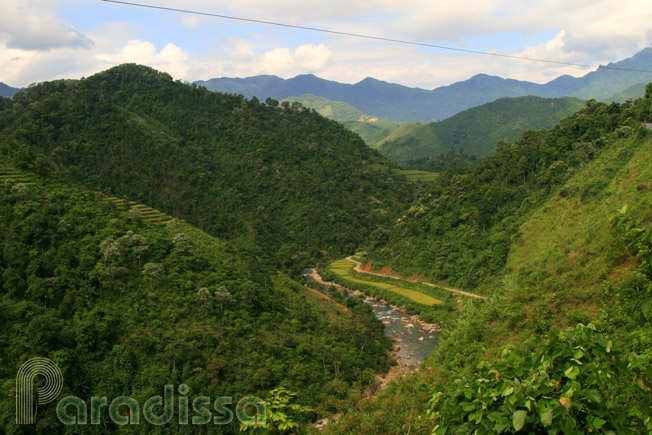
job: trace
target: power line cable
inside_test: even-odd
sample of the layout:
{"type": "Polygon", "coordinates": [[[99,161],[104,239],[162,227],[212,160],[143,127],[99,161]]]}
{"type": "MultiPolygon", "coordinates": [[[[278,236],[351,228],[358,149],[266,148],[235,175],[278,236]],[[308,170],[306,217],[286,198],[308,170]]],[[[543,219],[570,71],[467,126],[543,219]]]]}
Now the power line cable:
{"type": "Polygon", "coordinates": [[[624,68],[599,65],[594,65],[534,58],[512,55],[459,48],[405,40],[339,31],[267,21],[263,20],[231,16],[198,11],[144,4],[118,0],[100,0],[104,2],[154,9],[213,17],[232,20],[283,27],[337,35],[369,39],[374,40],[440,49],[467,53],[498,57],[529,61],[592,68],[599,68],[611,70],[635,72],[652,73],[652,70],[647,70],[624,68]]]}

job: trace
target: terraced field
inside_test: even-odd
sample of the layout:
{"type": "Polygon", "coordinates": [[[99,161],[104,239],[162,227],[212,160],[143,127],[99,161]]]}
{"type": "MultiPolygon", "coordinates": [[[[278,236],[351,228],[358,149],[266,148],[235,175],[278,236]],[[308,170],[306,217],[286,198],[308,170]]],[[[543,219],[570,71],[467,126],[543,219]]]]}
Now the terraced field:
{"type": "MultiPolygon", "coordinates": [[[[173,218],[157,210],[143,204],[139,204],[133,201],[128,201],[114,197],[105,197],[106,200],[125,210],[132,210],[145,222],[164,225],[173,220],[173,218]]],[[[29,176],[25,174],[21,171],[10,166],[2,165],[0,168],[0,184],[4,184],[5,182],[22,183],[28,186],[34,184],[31,180],[29,176]]]]}
{"type": "Polygon", "coordinates": [[[141,218],[145,222],[164,225],[175,219],[157,210],[145,205],[137,203],[133,201],[128,201],[114,197],[106,197],[107,201],[111,202],[118,207],[127,210],[131,210],[141,218]]]}
{"type": "Polygon", "coordinates": [[[360,279],[351,274],[354,264],[346,259],[342,259],[334,262],[329,266],[329,270],[337,275],[344,280],[358,283],[378,288],[398,294],[408,298],[413,301],[422,305],[431,306],[443,303],[442,301],[428,295],[419,291],[406,288],[387,283],[360,279]]]}
{"type": "Polygon", "coordinates": [[[29,177],[24,174],[20,171],[14,168],[7,166],[0,166],[0,184],[9,181],[18,182],[27,185],[34,184],[30,181],[29,177]]]}
{"type": "Polygon", "coordinates": [[[397,170],[398,173],[405,175],[408,181],[429,182],[433,182],[438,178],[439,174],[431,172],[416,170],[397,170]]]}

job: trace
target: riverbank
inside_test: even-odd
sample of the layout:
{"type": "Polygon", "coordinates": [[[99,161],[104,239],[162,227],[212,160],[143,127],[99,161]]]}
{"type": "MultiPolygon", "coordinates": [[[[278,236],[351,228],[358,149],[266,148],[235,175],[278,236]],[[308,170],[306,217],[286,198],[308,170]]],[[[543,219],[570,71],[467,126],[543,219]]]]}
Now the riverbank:
{"type": "Polygon", "coordinates": [[[367,301],[376,302],[385,305],[389,307],[396,312],[400,313],[404,318],[408,319],[413,326],[412,327],[418,330],[422,330],[427,333],[437,333],[441,331],[440,325],[424,322],[416,315],[408,315],[406,312],[404,307],[395,305],[381,298],[367,295],[361,291],[347,288],[334,282],[324,281],[315,268],[309,273],[309,278],[320,284],[328,287],[333,286],[340,291],[348,293],[354,296],[363,296],[367,301]]]}
{"type": "MultiPolygon", "coordinates": [[[[304,274],[307,278],[325,287],[333,287],[343,293],[353,296],[360,296],[364,298],[365,303],[369,304],[379,320],[385,325],[385,334],[392,340],[393,348],[388,351],[388,357],[396,361],[396,365],[391,366],[385,374],[377,374],[373,385],[363,393],[363,398],[368,400],[373,398],[393,381],[412,373],[418,368],[419,364],[434,348],[439,338],[440,326],[422,321],[417,315],[408,315],[403,307],[395,305],[381,298],[367,295],[360,291],[351,289],[337,283],[324,280],[316,269],[310,269],[310,273],[304,274]]],[[[326,425],[338,421],[340,414],[319,421],[313,426],[321,432],[326,425]]]]}
{"type": "Polygon", "coordinates": [[[399,321],[403,323],[405,331],[398,331],[395,327],[391,329],[392,334],[387,334],[392,341],[394,346],[390,353],[391,357],[397,361],[397,365],[391,368],[389,373],[377,380],[383,388],[390,381],[403,374],[413,371],[421,360],[422,352],[417,352],[417,356],[411,354],[415,349],[403,349],[411,343],[405,341],[413,335],[420,335],[415,341],[422,342],[438,339],[438,334],[441,329],[439,325],[425,322],[416,315],[408,315],[403,307],[395,305],[381,298],[367,295],[360,291],[347,288],[337,283],[324,280],[316,269],[312,269],[308,277],[319,284],[328,287],[334,287],[339,291],[354,296],[361,296],[370,305],[386,328],[392,327],[392,322],[399,321]]]}

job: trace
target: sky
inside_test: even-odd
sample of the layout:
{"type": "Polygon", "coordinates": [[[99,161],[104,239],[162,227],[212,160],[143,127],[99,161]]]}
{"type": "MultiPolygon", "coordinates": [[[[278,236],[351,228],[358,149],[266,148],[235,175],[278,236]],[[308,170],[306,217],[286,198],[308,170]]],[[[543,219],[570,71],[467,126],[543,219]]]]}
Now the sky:
{"type": "MultiPolygon", "coordinates": [[[[582,76],[596,68],[534,62],[393,43],[261,24],[109,3],[99,0],[3,0],[3,13],[0,17],[0,81],[15,87],[24,87],[36,82],[64,78],[81,78],[122,63],[132,62],[147,65],[169,73],[175,78],[190,82],[218,77],[244,77],[266,74],[287,78],[309,73],[325,79],[354,84],[368,77],[409,86],[430,89],[467,79],[479,73],[544,83],[564,74],[582,76]]],[[[648,0],[476,0],[469,2],[442,0],[227,0],[130,0],[137,3],[226,15],[473,50],[591,65],[605,64],[629,57],[652,44],[652,9],[648,0]]]]}

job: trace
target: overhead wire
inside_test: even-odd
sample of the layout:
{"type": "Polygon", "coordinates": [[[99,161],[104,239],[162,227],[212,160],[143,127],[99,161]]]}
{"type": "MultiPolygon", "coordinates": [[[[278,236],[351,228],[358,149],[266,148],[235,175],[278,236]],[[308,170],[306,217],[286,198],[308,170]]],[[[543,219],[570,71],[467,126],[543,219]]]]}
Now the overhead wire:
{"type": "Polygon", "coordinates": [[[652,73],[652,70],[635,69],[610,66],[585,64],[570,62],[547,59],[543,59],[486,51],[474,50],[406,40],[341,31],[283,23],[271,21],[240,17],[176,8],[153,5],[120,0],[100,0],[104,2],[175,12],[219,18],[238,21],[277,26],[282,27],[336,35],[352,37],[417,46],[474,54],[528,61],[591,68],[598,68],[612,70],[634,72],[652,73]]]}

